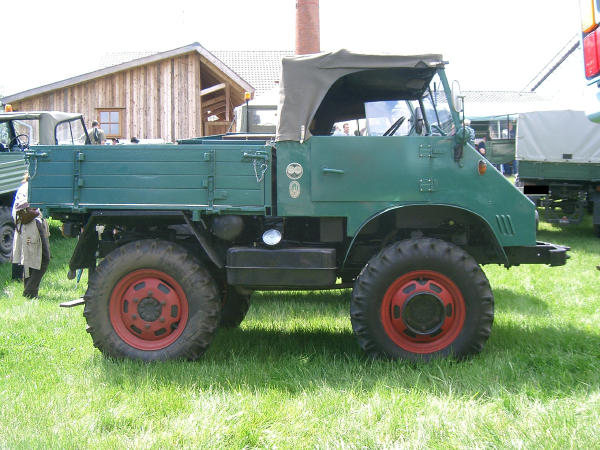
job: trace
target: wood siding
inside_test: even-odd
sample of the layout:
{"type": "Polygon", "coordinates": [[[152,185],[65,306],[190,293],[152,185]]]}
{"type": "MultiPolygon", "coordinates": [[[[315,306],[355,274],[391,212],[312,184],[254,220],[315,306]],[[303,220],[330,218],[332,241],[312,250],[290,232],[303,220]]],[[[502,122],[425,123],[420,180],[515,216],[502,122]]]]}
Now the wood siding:
{"type": "Polygon", "coordinates": [[[133,68],[17,101],[11,103],[16,111],[54,110],[83,113],[89,129],[92,120],[98,119],[98,109],[111,108],[120,108],[123,113],[121,138],[129,139],[134,136],[142,139],[161,138],[168,142],[204,135],[204,131],[220,132],[229,127],[223,124],[220,128],[207,126],[209,117],[214,121],[231,123],[233,116],[231,107],[244,103],[243,89],[197,53],[191,52],[133,68]],[[205,96],[201,95],[201,90],[224,82],[227,88],[205,96]],[[202,101],[211,101],[215,107],[203,110],[202,101]]]}

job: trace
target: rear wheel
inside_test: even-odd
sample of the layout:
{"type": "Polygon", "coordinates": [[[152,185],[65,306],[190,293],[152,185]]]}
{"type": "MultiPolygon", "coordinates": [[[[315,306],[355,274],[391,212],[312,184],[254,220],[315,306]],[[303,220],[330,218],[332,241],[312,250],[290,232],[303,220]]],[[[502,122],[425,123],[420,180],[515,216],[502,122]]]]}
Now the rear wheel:
{"type": "Polygon", "coordinates": [[[459,247],[441,240],[424,238],[398,242],[386,248],[368,262],[355,283],[351,305],[351,317],[353,329],[360,345],[370,357],[402,358],[409,360],[426,360],[436,357],[454,356],[460,358],[480,352],[491,331],[493,320],[493,297],[487,278],[474,259],[459,247]]]}
{"type": "Polygon", "coordinates": [[[11,213],[11,209],[7,207],[0,207],[0,263],[9,262],[12,257],[12,251],[15,225],[11,213]]]}
{"type": "Polygon", "coordinates": [[[155,240],[142,240],[125,245],[112,252],[99,264],[90,280],[85,299],[84,315],[95,346],[109,357],[139,359],[148,361],[184,358],[194,360],[201,356],[208,347],[214,336],[219,320],[220,298],[216,284],[210,274],[188,251],[171,242],[155,240]]]}

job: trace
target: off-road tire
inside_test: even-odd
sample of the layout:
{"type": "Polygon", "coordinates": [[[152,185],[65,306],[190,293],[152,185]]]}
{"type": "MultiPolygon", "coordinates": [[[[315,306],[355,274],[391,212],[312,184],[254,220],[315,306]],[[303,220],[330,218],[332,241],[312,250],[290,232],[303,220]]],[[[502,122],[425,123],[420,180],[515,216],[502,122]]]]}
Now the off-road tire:
{"type": "Polygon", "coordinates": [[[10,262],[12,258],[12,251],[15,225],[11,213],[11,208],[7,207],[0,207],[0,263],[10,262]]]}
{"type": "Polygon", "coordinates": [[[250,303],[250,295],[240,293],[232,286],[227,285],[223,290],[222,301],[221,316],[219,326],[225,328],[234,328],[239,326],[244,319],[249,309],[250,303]]]}
{"type": "Polygon", "coordinates": [[[219,322],[221,302],[218,287],[207,269],[189,252],[175,243],[158,240],[140,240],[122,246],[110,253],[98,266],[90,278],[86,294],[84,312],[94,344],[102,353],[109,357],[137,359],[145,361],[179,359],[197,360],[206,350],[214,337],[219,322]]]}
{"type": "Polygon", "coordinates": [[[487,278],[475,260],[462,249],[450,243],[436,239],[422,238],[398,242],[385,248],[368,262],[356,280],[353,290],[350,310],[352,326],[360,346],[370,358],[386,358],[419,361],[440,357],[452,357],[460,359],[481,351],[490,334],[493,321],[494,307],[493,295],[487,278]]]}

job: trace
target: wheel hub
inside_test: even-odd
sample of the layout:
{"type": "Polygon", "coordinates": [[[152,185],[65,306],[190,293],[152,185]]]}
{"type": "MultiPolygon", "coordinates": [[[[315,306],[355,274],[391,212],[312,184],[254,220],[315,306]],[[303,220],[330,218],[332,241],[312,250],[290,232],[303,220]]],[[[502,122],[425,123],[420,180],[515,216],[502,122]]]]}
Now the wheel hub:
{"type": "Polygon", "coordinates": [[[402,313],[402,318],[408,329],[414,333],[420,335],[429,335],[434,333],[442,327],[445,319],[445,309],[442,300],[438,297],[430,293],[419,293],[410,297],[405,301],[402,313]]]}
{"type": "Polygon", "coordinates": [[[395,344],[410,352],[423,354],[436,352],[450,345],[456,338],[462,329],[465,317],[465,304],[461,292],[452,280],[439,272],[426,270],[419,270],[405,274],[394,281],[388,288],[382,300],[381,309],[381,321],[387,335],[395,344]]]}
{"type": "Polygon", "coordinates": [[[110,303],[110,316],[112,325],[119,336],[126,342],[136,348],[143,350],[157,350],[165,347],[174,342],[184,329],[188,313],[187,300],[185,294],[177,282],[171,277],[160,271],[147,269],[142,269],[133,272],[123,278],[114,288],[110,303]]]}
{"type": "Polygon", "coordinates": [[[137,309],[141,319],[147,322],[153,322],[159,319],[162,311],[162,307],[159,301],[152,297],[148,296],[140,301],[137,309]]]}

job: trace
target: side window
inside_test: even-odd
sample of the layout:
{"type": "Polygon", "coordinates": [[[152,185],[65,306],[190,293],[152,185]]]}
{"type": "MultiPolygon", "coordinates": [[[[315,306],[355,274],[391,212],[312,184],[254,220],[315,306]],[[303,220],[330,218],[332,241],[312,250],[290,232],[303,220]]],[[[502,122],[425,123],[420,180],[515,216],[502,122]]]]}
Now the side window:
{"type": "Polygon", "coordinates": [[[365,110],[367,118],[366,122],[368,135],[371,136],[381,136],[385,135],[402,136],[408,135],[411,129],[411,124],[412,112],[407,101],[402,100],[398,101],[382,101],[365,103],[365,110]],[[397,128],[394,132],[395,126],[397,128]]]}
{"type": "Polygon", "coordinates": [[[119,138],[123,137],[123,132],[124,108],[108,108],[106,109],[99,109],[98,112],[100,127],[104,131],[107,138],[119,138]]]}
{"type": "Polygon", "coordinates": [[[331,135],[335,136],[362,136],[367,135],[366,120],[364,119],[356,119],[356,120],[337,122],[333,126],[331,135]]]}
{"type": "Polygon", "coordinates": [[[82,121],[79,119],[75,120],[69,121],[59,123],[56,127],[56,140],[59,145],[69,145],[80,144],[82,145],[86,143],[86,136],[82,121]]]}

